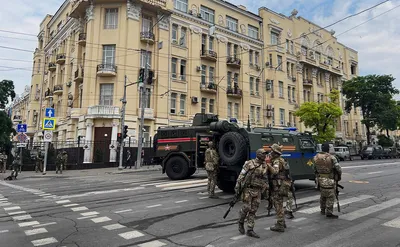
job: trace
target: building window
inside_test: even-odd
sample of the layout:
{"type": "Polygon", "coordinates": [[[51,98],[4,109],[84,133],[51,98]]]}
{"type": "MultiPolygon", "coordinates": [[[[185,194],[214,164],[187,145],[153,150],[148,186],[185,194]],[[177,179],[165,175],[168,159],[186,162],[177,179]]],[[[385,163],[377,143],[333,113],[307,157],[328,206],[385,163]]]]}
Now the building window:
{"type": "Polygon", "coordinates": [[[239,75],[240,74],[236,73],[234,75],[234,83],[236,87],[238,84],[238,79],[239,75]]]}
{"type": "Polygon", "coordinates": [[[290,41],[290,53],[293,54],[294,52],[294,45],[293,41],[290,41]]]}
{"type": "Polygon", "coordinates": [[[273,65],[273,61],[272,54],[269,54],[269,65],[272,69],[273,65]]]}
{"type": "Polygon", "coordinates": [[[201,76],[201,82],[204,86],[206,83],[206,71],[207,67],[206,65],[202,65],[201,76]]]}
{"type": "Polygon", "coordinates": [[[295,89],[293,86],[292,91],[292,101],[295,102],[296,102],[296,98],[295,100],[296,97],[295,96],[295,89]]]}
{"type": "Polygon", "coordinates": [[[258,28],[250,25],[248,25],[248,36],[254,38],[254,39],[258,39],[258,35],[259,33],[258,28]]]}
{"type": "Polygon", "coordinates": [[[186,80],[186,60],[181,60],[180,67],[180,79],[184,81],[186,80]]]}
{"type": "Polygon", "coordinates": [[[284,95],[283,82],[279,81],[279,96],[280,98],[284,98],[284,95]]]}
{"type": "Polygon", "coordinates": [[[287,38],[286,41],[286,48],[287,52],[289,52],[290,46],[290,42],[287,38]]]}
{"type": "Polygon", "coordinates": [[[259,65],[259,60],[260,62],[259,58],[260,54],[259,56],[259,52],[255,52],[255,64],[258,65],[259,65]]]}
{"type": "Polygon", "coordinates": [[[278,55],[277,58],[278,65],[277,69],[282,71],[283,70],[282,61],[282,56],[278,55]]]}
{"type": "Polygon", "coordinates": [[[271,117],[272,121],[272,125],[275,126],[275,108],[274,108],[271,110],[272,114],[272,119],[271,117]]]}
{"type": "Polygon", "coordinates": [[[228,71],[227,74],[227,84],[228,88],[232,88],[232,72],[228,71]]]}
{"type": "Polygon", "coordinates": [[[281,108],[280,109],[280,124],[281,126],[285,125],[285,110],[281,108]]]}
{"type": "Polygon", "coordinates": [[[214,38],[210,36],[209,39],[209,50],[212,51],[213,51],[214,38]]]}
{"type": "Polygon", "coordinates": [[[257,107],[256,110],[256,122],[258,123],[262,122],[260,121],[261,119],[261,115],[260,117],[261,113],[261,107],[257,107]]]}
{"type": "Polygon", "coordinates": [[[239,118],[239,103],[235,103],[234,106],[234,116],[235,118],[239,118]]]}
{"type": "Polygon", "coordinates": [[[109,9],[105,9],[105,18],[104,29],[117,29],[118,25],[118,8],[111,8],[109,9]]]}
{"type": "Polygon", "coordinates": [[[113,84],[100,84],[100,96],[99,105],[105,105],[112,106],[113,104],[113,84]]]}
{"type": "Polygon", "coordinates": [[[251,66],[253,63],[253,52],[251,49],[249,52],[249,62],[251,66]]]}
{"type": "Polygon", "coordinates": [[[351,65],[351,73],[352,75],[356,75],[356,65],[351,65]]]}
{"type": "Polygon", "coordinates": [[[145,68],[146,64],[146,59],[147,57],[147,60],[149,68],[151,68],[151,57],[152,53],[149,51],[147,52],[147,56],[146,56],[146,52],[145,50],[141,50],[140,63],[141,68],[145,68]]]}
{"type": "Polygon", "coordinates": [[[180,96],[180,114],[183,115],[185,114],[186,98],[186,95],[182,94],[180,96]]]}
{"type": "Polygon", "coordinates": [[[181,36],[179,45],[182,46],[186,47],[184,46],[186,46],[186,42],[187,28],[183,27],[181,27],[181,36]]]}
{"type": "Polygon", "coordinates": [[[215,11],[212,9],[205,7],[206,6],[201,6],[200,10],[201,16],[201,18],[211,23],[214,23],[215,11]]]}
{"type": "Polygon", "coordinates": [[[228,102],[227,111],[227,117],[230,118],[232,117],[232,102],[228,102]]]}
{"type": "Polygon", "coordinates": [[[109,68],[112,69],[111,66],[115,64],[115,45],[103,45],[103,64],[107,66],[105,66],[106,70],[108,68],[107,65],[111,67],[109,68]]]}
{"type": "Polygon", "coordinates": [[[206,113],[206,108],[207,98],[202,98],[201,101],[201,113],[206,113]]]}
{"type": "Polygon", "coordinates": [[[229,16],[226,16],[226,24],[228,29],[232,31],[237,32],[238,30],[238,20],[233,18],[229,16]]]}
{"type": "Polygon", "coordinates": [[[209,67],[209,82],[212,83],[214,82],[214,67],[209,67]]]}
{"type": "Polygon", "coordinates": [[[38,62],[38,67],[37,72],[40,73],[41,65],[41,59],[39,59],[38,62]]]}
{"type": "Polygon", "coordinates": [[[214,99],[210,99],[209,102],[209,113],[214,113],[214,99]]]}
{"type": "Polygon", "coordinates": [[[177,44],[178,34],[178,25],[174,24],[172,26],[172,43],[173,43],[177,44]]]}
{"type": "Polygon", "coordinates": [[[256,107],[252,106],[251,105],[250,110],[251,123],[254,123],[255,121],[255,108],[256,107]]]}
{"type": "Polygon", "coordinates": [[[177,58],[172,58],[171,61],[172,69],[171,67],[172,71],[172,78],[175,79],[177,78],[177,58]]]}
{"type": "Polygon", "coordinates": [[[153,25],[152,17],[150,16],[143,15],[142,18],[142,32],[148,32],[152,33],[152,29],[153,25]]]}
{"type": "Polygon", "coordinates": [[[250,86],[250,94],[253,95],[254,93],[254,78],[252,77],[250,77],[250,84],[249,82],[250,86]]]}
{"type": "Polygon", "coordinates": [[[188,1],[186,0],[174,0],[174,7],[175,9],[186,13],[188,9],[188,1]]]}
{"type": "Polygon", "coordinates": [[[231,55],[231,51],[232,47],[231,43],[228,42],[227,45],[227,56],[230,57],[231,55]]]}
{"type": "Polygon", "coordinates": [[[260,80],[258,77],[255,82],[255,93],[258,97],[259,95],[259,90],[260,80]]]}
{"type": "Polygon", "coordinates": [[[176,93],[172,93],[171,96],[171,100],[170,113],[172,114],[176,114],[176,105],[177,95],[176,93]]]}
{"type": "Polygon", "coordinates": [[[287,89],[288,91],[287,90],[288,94],[288,100],[290,103],[291,99],[291,88],[289,85],[287,89]]]}
{"type": "Polygon", "coordinates": [[[271,34],[271,45],[278,45],[279,35],[280,34],[272,31],[271,34]]]}

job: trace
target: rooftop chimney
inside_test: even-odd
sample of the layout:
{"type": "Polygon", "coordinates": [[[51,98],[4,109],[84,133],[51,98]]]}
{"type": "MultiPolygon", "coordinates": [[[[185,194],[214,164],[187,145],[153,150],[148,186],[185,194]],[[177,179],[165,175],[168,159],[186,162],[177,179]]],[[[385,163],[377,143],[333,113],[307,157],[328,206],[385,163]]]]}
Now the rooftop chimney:
{"type": "Polygon", "coordinates": [[[238,5],[238,9],[239,8],[243,10],[247,11],[247,8],[243,5],[238,5]]]}

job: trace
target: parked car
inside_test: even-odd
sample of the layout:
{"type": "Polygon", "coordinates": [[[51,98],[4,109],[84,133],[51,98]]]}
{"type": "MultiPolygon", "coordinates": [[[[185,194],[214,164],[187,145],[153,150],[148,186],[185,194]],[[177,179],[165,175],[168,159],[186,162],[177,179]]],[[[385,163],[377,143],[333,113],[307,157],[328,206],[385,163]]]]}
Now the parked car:
{"type": "Polygon", "coordinates": [[[367,159],[377,159],[377,158],[381,159],[383,156],[383,150],[382,146],[378,145],[376,146],[366,146],[361,150],[360,155],[362,160],[367,159]]]}
{"type": "Polygon", "coordinates": [[[334,147],[335,154],[339,159],[340,160],[344,161],[347,160],[353,160],[352,156],[350,154],[349,148],[346,146],[337,146],[339,147],[334,147]]]}
{"type": "Polygon", "coordinates": [[[388,159],[391,158],[396,158],[397,156],[397,150],[394,148],[384,148],[383,151],[384,149],[383,153],[383,157],[388,159]]]}
{"type": "MultiPolygon", "coordinates": [[[[337,158],[338,162],[340,160],[340,156],[339,158],[335,151],[335,149],[333,145],[334,144],[329,144],[329,153],[337,158]]],[[[322,144],[317,144],[317,152],[321,152],[322,150],[322,144]]]]}

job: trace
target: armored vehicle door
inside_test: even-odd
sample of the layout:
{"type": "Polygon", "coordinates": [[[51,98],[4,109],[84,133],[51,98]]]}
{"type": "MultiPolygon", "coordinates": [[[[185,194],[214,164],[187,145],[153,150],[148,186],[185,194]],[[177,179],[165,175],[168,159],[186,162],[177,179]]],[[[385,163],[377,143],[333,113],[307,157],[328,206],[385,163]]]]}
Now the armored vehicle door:
{"type": "Polygon", "coordinates": [[[198,167],[202,168],[206,165],[204,165],[205,157],[205,152],[208,147],[208,142],[213,140],[211,135],[204,135],[197,133],[196,136],[196,147],[195,164],[197,169],[198,167]]]}
{"type": "Polygon", "coordinates": [[[299,161],[300,159],[300,164],[296,173],[296,179],[314,179],[315,176],[314,173],[312,165],[312,160],[316,153],[317,146],[312,138],[307,136],[298,136],[296,137],[297,141],[297,146],[300,154],[299,161]]]}

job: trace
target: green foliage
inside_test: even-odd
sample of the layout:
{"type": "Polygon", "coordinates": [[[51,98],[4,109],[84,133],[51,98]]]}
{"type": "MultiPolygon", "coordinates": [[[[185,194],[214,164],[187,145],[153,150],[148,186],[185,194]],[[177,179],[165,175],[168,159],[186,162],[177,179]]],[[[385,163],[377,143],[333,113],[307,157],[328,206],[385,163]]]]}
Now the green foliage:
{"type": "Polygon", "coordinates": [[[400,92],[391,83],[396,79],[389,75],[368,75],[366,76],[361,76],[355,77],[343,83],[342,92],[346,100],[346,111],[350,112],[353,107],[357,107],[361,108],[363,116],[363,124],[365,124],[367,132],[367,139],[369,145],[370,143],[370,128],[382,123],[379,123],[380,114],[384,106],[391,104],[391,101],[394,94],[398,94],[400,92]]]}
{"type": "Polygon", "coordinates": [[[296,116],[300,117],[300,121],[304,123],[305,127],[312,128],[315,134],[315,138],[317,142],[322,143],[326,141],[330,141],[335,138],[336,122],[339,117],[343,114],[342,110],[338,104],[339,100],[339,91],[333,89],[329,97],[331,102],[316,103],[318,102],[306,102],[301,105],[299,109],[295,113],[296,116]]]}
{"type": "Polygon", "coordinates": [[[14,89],[14,85],[13,81],[9,80],[2,80],[0,83],[0,109],[4,109],[9,102],[9,99],[11,99],[11,102],[15,97],[16,95],[14,89]]]}
{"type": "Polygon", "coordinates": [[[376,119],[376,123],[378,127],[382,130],[390,130],[392,131],[397,129],[399,125],[400,121],[400,106],[398,106],[396,101],[392,100],[385,104],[378,104],[376,107],[378,112],[374,112],[374,118],[376,119]]]}
{"type": "Polygon", "coordinates": [[[394,141],[390,138],[384,135],[379,135],[378,138],[378,145],[381,145],[383,147],[393,147],[394,143],[394,141]]]}
{"type": "Polygon", "coordinates": [[[11,120],[8,116],[4,109],[9,102],[10,98],[12,100],[15,98],[15,94],[13,81],[9,80],[4,80],[0,82],[0,149],[2,149],[6,150],[9,148],[10,144],[10,138],[11,134],[15,134],[15,131],[11,120]]]}

